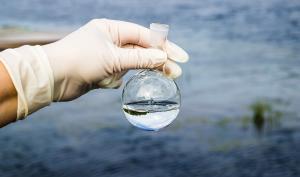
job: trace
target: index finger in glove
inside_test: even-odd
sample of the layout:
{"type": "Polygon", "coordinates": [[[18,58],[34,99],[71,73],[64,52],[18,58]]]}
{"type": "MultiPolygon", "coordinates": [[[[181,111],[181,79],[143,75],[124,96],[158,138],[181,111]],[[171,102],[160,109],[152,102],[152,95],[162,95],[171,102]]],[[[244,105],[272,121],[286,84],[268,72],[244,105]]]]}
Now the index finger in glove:
{"type": "MultiPolygon", "coordinates": [[[[129,44],[137,45],[143,47],[143,48],[147,48],[151,47],[150,38],[150,29],[134,23],[121,21],[113,20],[106,20],[106,23],[113,39],[118,46],[123,46],[129,44]]],[[[166,41],[165,50],[168,56],[168,58],[174,61],[183,63],[188,61],[189,57],[187,53],[180,47],[174,43],[170,41],[166,41]]]]}

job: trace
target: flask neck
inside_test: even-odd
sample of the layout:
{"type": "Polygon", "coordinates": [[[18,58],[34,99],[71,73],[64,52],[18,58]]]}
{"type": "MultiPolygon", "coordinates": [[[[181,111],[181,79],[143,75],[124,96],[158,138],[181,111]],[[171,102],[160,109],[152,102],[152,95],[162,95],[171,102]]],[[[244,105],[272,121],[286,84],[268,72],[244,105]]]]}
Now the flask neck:
{"type": "Polygon", "coordinates": [[[166,42],[169,29],[169,26],[165,24],[153,23],[151,23],[150,26],[150,41],[151,47],[161,49],[163,50],[165,48],[165,44],[166,42]]]}

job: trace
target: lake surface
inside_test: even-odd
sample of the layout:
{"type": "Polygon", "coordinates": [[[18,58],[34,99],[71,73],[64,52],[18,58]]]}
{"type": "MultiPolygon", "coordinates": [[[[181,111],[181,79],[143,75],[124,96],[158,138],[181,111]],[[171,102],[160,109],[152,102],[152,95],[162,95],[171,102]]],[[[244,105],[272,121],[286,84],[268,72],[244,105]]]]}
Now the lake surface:
{"type": "MultiPolygon", "coordinates": [[[[152,22],[170,23],[170,39],[186,49],[190,55],[190,62],[182,65],[184,74],[177,82],[182,92],[182,105],[178,118],[168,127],[158,132],[146,132],[132,127],[126,120],[121,108],[121,90],[96,90],[72,102],[62,103],[55,103],[39,112],[29,116],[27,120],[12,124],[0,130],[0,177],[49,176],[75,177],[90,176],[116,176],[123,177],[141,176],[188,177],[195,176],[250,177],[261,176],[279,177],[300,176],[300,29],[300,0],[276,0],[262,1],[230,0],[226,1],[210,0],[165,1],[127,0],[110,1],[94,0],[69,0],[65,1],[53,0],[12,0],[0,2],[0,24],[1,28],[44,29],[50,30],[75,29],[93,18],[110,18],[135,22],[147,26],[152,22]]],[[[125,80],[133,74],[129,73],[125,80]]]]}

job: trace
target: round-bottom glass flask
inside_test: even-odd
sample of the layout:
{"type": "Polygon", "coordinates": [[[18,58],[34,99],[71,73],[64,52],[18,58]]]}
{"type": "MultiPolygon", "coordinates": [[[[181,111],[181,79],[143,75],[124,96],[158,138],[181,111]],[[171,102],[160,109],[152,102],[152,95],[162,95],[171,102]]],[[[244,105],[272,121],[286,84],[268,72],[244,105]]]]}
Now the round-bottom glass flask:
{"type": "Polygon", "coordinates": [[[164,76],[161,72],[153,70],[144,70],[139,73],[133,76],[126,84],[123,90],[122,96],[122,100],[123,110],[126,117],[129,122],[135,126],[144,130],[158,130],[170,124],[177,116],[179,112],[180,104],[180,92],[177,85],[173,80],[168,78],[164,76]]]}

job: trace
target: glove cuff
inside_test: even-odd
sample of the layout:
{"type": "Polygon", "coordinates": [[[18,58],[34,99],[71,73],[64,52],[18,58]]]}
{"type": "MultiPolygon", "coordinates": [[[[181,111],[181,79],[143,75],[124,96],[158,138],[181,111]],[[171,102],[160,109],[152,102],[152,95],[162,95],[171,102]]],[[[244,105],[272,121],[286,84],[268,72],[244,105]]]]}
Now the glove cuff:
{"type": "Polygon", "coordinates": [[[10,76],[18,94],[18,101],[17,120],[24,118],[31,113],[36,111],[48,105],[52,102],[53,98],[53,91],[54,85],[53,72],[50,66],[47,56],[43,50],[41,46],[24,46],[14,49],[8,49],[0,53],[0,59],[6,68],[10,76]]]}

